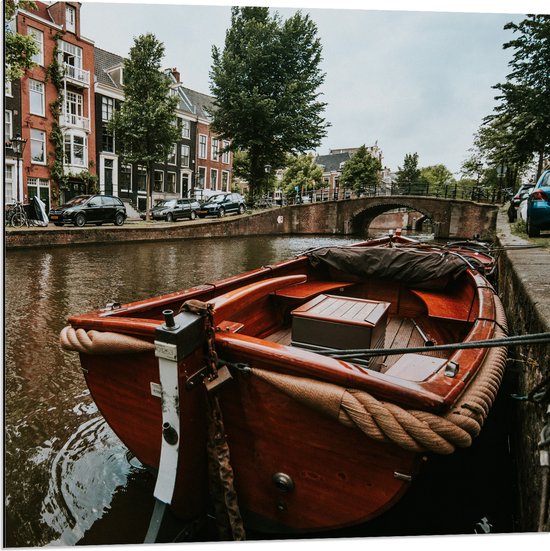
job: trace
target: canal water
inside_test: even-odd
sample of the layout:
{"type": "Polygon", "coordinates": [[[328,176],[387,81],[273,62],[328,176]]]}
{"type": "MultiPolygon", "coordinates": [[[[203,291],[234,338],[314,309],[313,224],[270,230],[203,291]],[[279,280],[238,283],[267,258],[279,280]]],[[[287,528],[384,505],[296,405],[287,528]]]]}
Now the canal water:
{"type": "MultiPolygon", "coordinates": [[[[119,244],[13,251],[7,251],[5,258],[5,501],[4,545],[12,547],[127,544],[143,542],[153,507],[152,493],[155,481],[126,455],[126,450],[97,411],[80,372],[77,355],[60,349],[58,337],[69,315],[97,309],[112,301],[124,303],[180,290],[193,285],[213,281],[294,256],[313,246],[351,243],[353,239],[326,237],[262,237],[119,244]]],[[[504,423],[489,417],[487,425],[495,424],[487,439],[480,438],[472,448],[443,459],[435,458],[428,473],[391,512],[365,527],[332,535],[345,537],[379,535],[453,534],[481,531],[513,532],[511,469],[504,423]]]]}

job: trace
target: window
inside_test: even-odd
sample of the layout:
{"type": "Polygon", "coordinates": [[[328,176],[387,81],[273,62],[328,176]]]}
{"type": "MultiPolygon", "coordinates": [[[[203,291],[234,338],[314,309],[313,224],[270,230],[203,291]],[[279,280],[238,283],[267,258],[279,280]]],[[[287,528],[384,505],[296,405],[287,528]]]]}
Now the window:
{"type": "Polygon", "coordinates": [[[176,164],[177,148],[177,144],[174,144],[172,149],[168,157],[168,158],[167,162],[170,164],[176,164]]]}
{"type": "Polygon", "coordinates": [[[230,191],[229,186],[229,172],[225,171],[222,171],[222,191],[230,191]]]}
{"type": "Polygon", "coordinates": [[[184,138],[189,138],[190,136],[190,122],[186,120],[180,119],[181,123],[181,137],[184,138]]]}
{"type": "Polygon", "coordinates": [[[205,189],[206,177],[206,168],[204,167],[199,167],[198,172],[198,187],[204,189],[205,189]]]}
{"type": "Polygon", "coordinates": [[[39,50],[36,54],[32,56],[32,61],[38,65],[44,66],[44,38],[43,33],[37,29],[28,26],[28,35],[33,37],[36,44],[39,50]]]}
{"type": "Polygon", "coordinates": [[[87,166],[87,141],[86,137],[76,134],[69,134],[64,135],[65,156],[67,164],[82,167],[87,166]]]}
{"type": "Polygon", "coordinates": [[[75,8],[71,6],[66,6],[66,30],[74,33],[75,31],[76,15],[75,8]]]}
{"type": "Polygon", "coordinates": [[[211,159],[215,161],[219,161],[219,140],[215,138],[212,138],[211,143],[211,159]]]}
{"type": "Polygon", "coordinates": [[[171,193],[176,193],[176,173],[172,172],[167,172],[166,188],[166,192],[171,193]]]}
{"type": "Polygon", "coordinates": [[[71,125],[81,125],[83,117],[83,99],[82,95],[71,91],[67,91],[65,101],[64,103],[65,113],[67,120],[71,125]]]}
{"type": "Polygon", "coordinates": [[[102,121],[108,121],[112,118],[114,107],[114,99],[112,98],[106,97],[102,97],[102,121]]]}
{"type": "Polygon", "coordinates": [[[45,115],[44,90],[44,84],[40,82],[30,79],[29,82],[30,111],[31,115],[32,114],[43,116],[45,115]]]}
{"type": "Polygon", "coordinates": [[[61,40],[59,42],[59,50],[58,59],[59,63],[64,64],[65,74],[66,77],[89,85],[89,72],[82,70],[82,48],[61,40]]]}
{"type": "Polygon", "coordinates": [[[11,110],[5,110],[5,141],[8,141],[12,139],[13,135],[13,114],[11,110]]]}
{"type": "Polygon", "coordinates": [[[164,178],[164,172],[155,170],[154,175],[154,180],[153,191],[158,192],[162,192],[163,190],[164,178]]]}
{"type": "Polygon", "coordinates": [[[5,164],[5,204],[11,203],[15,201],[16,194],[15,189],[15,165],[11,164],[5,164]]]}
{"type": "Polygon", "coordinates": [[[208,158],[207,157],[207,136],[205,135],[199,135],[199,158],[204,159],[208,158]]]}
{"type": "Polygon", "coordinates": [[[121,164],[119,172],[119,179],[120,187],[121,191],[130,191],[132,187],[132,169],[131,165],[127,164],[121,164]]]}
{"type": "Polygon", "coordinates": [[[224,151],[222,155],[222,161],[225,165],[230,163],[230,152],[227,148],[229,147],[229,142],[224,140],[223,145],[224,151]]]}
{"type": "Polygon", "coordinates": [[[12,87],[12,83],[11,81],[6,79],[5,82],[5,95],[9,97],[13,97],[12,87]]]}
{"type": "Polygon", "coordinates": [[[137,178],[136,176],[137,183],[137,187],[138,191],[142,191],[145,192],[146,190],[146,184],[147,170],[145,166],[138,165],[137,168],[137,178]]]}
{"type": "Polygon", "coordinates": [[[180,158],[181,166],[188,167],[189,167],[190,157],[190,146],[182,144],[180,148],[180,158]]]}
{"type": "Polygon", "coordinates": [[[46,134],[44,131],[33,129],[31,129],[31,162],[35,164],[46,164],[46,134]]]}
{"type": "Polygon", "coordinates": [[[114,142],[114,138],[112,134],[110,134],[104,127],[102,134],[102,141],[101,150],[105,152],[109,152],[114,153],[115,151],[114,142]]]}
{"type": "Polygon", "coordinates": [[[215,169],[211,169],[210,180],[210,189],[215,190],[219,189],[218,188],[218,180],[217,182],[218,171],[215,169]]]}

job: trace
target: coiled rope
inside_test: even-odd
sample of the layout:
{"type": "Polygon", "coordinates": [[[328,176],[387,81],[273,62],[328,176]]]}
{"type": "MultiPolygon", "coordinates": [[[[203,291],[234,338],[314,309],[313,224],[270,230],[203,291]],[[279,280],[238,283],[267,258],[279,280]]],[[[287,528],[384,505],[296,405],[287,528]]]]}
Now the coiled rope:
{"type": "Polygon", "coordinates": [[[65,350],[95,355],[139,353],[154,350],[155,346],[153,343],[134,337],[122,334],[110,332],[102,332],[93,330],[87,331],[83,329],[75,329],[71,326],[65,326],[60,334],[60,345],[65,350]]]}
{"type": "MultiPolygon", "coordinates": [[[[405,449],[416,452],[433,452],[439,454],[451,454],[458,448],[468,447],[479,433],[493,403],[501,383],[507,358],[506,347],[490,348],[477,374],[456,404],[445,414],[440,416],[429,412],[403,408],[395,404],[378,400],[367,392],[354,389],[348,389],[319,381],[252,368],[251,373],[291,397],[323,413],[349,427],[355,427],[374,440],[382,442],[392,442],[405,449]]],[[[496,338],[505,337],[507,324],[502,304],[495,295],[496,323],[496,338]]]]}

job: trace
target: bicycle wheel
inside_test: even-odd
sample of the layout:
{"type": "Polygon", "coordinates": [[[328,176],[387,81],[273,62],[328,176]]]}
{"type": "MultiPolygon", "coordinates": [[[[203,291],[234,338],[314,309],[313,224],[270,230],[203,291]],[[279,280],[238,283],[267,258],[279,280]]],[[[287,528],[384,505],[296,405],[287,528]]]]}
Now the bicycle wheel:
{"type": "Polygon", "coordinates": [[[27,218],[25,214],[21,212],[15,212],[11,218],[11,226],[14,227],[21,227],[25,225],[28,225],[27,218]]]}

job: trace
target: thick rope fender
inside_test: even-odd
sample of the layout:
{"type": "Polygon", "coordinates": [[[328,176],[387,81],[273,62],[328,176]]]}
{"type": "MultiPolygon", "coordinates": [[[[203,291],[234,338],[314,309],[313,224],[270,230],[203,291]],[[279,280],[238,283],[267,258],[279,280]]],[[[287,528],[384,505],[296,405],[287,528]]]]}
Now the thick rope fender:
{"type": "MultiPolygon", "coordinates": [[[[441,416],[426,411],[405,409],[395,404],[378,400],[367,392],[354,389],[347,389],[332,384],[305,378],[290,376],[253,368],[252,374],[275,387],[287,395],[349,427],[355,427],[374,440],[382,442],[392,442],[405,449],[416,452],[432,452],[440,454],[451,454],[457,448],[470,447],[473,437],[478,435],[492,405],[503,377],[507,354],[506,347],[489,348],[482,365],[466,390],[449,412],[441,416]]],[[[506,336],[506,321],[501,301],[495,295],[495,306],[497,327],[495,338],[506,336]]]]}
{"type": "Polygon", "coordinates": [[[83,329],[75,329],[71,326],[67,326],[60,332],[60,345],[65,350],[95,355],[122,354],[146,352],[154,350],[155,345],[147,341],[126,335],[112,332],[102,332],[91,330],[87,332],[83,329]]]}

